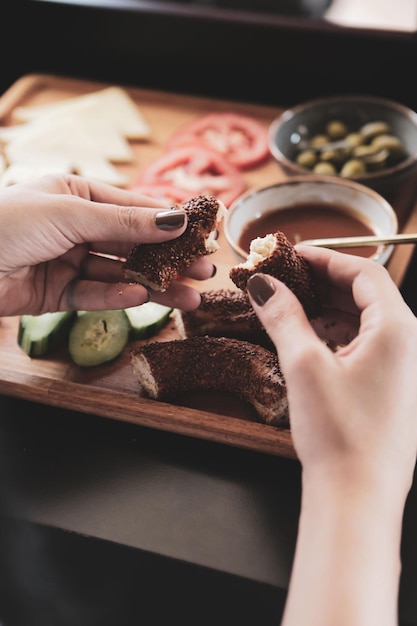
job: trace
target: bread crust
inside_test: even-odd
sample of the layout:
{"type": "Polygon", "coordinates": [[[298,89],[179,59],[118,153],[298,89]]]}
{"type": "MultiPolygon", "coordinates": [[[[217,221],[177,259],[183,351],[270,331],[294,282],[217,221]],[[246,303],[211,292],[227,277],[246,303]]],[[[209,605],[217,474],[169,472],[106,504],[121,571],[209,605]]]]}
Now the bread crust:
{"type": "Polygon", "coordinates": [[[279,231],[269,234],[264,237],[258,237],[251,242],[250,251],[246,261],[235,266],[230,269],[229,275],[234,284],[245,292],[248,279],[255,273],[262,273],[269,274],[282,281],[290,288],[300,301],[303,306],[307,316],[311,319],[318,317],[322,311],[315,284],[308,265],[304,258],[299,254],[283,232],[279,231]]]}
{"type": "Polygon", "coordinates": [[[173,280],[187,267],[198,258],[215,252],[219,246],[216,240],[218,223],[223,219],[227,209],[224,204],[213,196],[204,196],[200,195],[182,204],[172,204],[172,211],[182,208],[186,211],[188,219],[187,228],[181,236],[162,243],[137,244],[131,249],[125,262],[122,267],[122,273],[124,277],[133,282],[137,282],[156,291],[165,291],[173,280]]]}
{"type": "Polygon", "coordinates": [[[131,359],[134,372],[140,385],[152,399],[165,400],[172,398],[178,393],[195,390],[206,390],[225,391],[233,393],[253,406],[260,420],[267,424],[285,428],[289,427],[287,394],[284,379],[275,353],[259,345],[233,338],[201,336],[162,342],[153,342],[134,348],[131,353],[131,359]]]}
{"type": "Polygon", "coordinates": [[[246,293],[239,289],[223,289],[201,291],[201,302],[198,308],[191,311],[185,311],[174,309],[172,315],[180,335],[183,339],[188,337],[205,335],[231,337],[242,339],[259,344],[274,350],[274,346],[254,310],[246,293]]]}

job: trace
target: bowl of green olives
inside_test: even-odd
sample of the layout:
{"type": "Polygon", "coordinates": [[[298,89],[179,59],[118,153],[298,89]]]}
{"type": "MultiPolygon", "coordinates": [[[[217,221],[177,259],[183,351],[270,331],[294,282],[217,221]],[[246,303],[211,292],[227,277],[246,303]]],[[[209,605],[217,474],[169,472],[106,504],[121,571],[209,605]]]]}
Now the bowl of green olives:
{"type": "Polygon", "coordinates": [[[315,174],[348,178],[372,188],[385,195],[389,195],[409,180],[417,172],[417,113],[404,105],[384,98],[362,95],[347,95],[322,98],[303,103],[286,110],[271,123],[269,130],[269,151],[287,175],[315,174]]]}

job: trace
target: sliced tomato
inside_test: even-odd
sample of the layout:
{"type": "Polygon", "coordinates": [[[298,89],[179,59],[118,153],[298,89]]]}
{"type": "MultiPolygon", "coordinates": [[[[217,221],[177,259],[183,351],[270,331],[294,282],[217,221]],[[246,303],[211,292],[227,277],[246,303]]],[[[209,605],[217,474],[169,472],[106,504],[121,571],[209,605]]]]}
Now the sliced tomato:
{"type": "Polygon", "coordinates": [[[172,203],[182,203],[192,198],[194,194],[187,190],[177,188],[170,184],[143,184],[135,183],[130,187],[130,191],[134,191],[153,198],[163,201],[168,201],[172,203]]]}
{"type": "Polygon", "coordinates": [[[137,186],[147,184],[155,185],[168,184],[189,193],[193,196],[200,195],[213,195],[222,201],[227,206],[241,194],[246,188],[246,183],[240,171],[216,151],[205,147],[188,145],[176,148],[164,153],[149,165],[143,169],[137,180],[137,186]]]}
{"type": "Polygon", "coordinates": [[[171,149],[182,145],[195,144],[207,147],[215,150],[221,154],[231,163],[240,169],[246,169],[259,164],[270,156],[267,137],[267,128],[255,118],[247,115],[229,112],[214,112],[200,117],[186,124],[173,134],[167,143],[167,149],[171,149]]]}

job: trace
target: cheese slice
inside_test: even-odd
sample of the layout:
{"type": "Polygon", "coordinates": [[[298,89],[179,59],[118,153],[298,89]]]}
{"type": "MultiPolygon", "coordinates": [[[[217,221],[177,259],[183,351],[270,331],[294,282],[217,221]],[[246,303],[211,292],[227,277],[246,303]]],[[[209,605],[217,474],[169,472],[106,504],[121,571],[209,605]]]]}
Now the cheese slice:
{"type": "Polygon", "coordinates": [[[56,120],[47,124],[31,124],[25,133],[21,134],[6,144],[3,149],[6,160],[9,165],[18,164],[29,166],[50,167],[55,163],[62,167],[63,172],[72,171],[79,174],[95,178],[104,182],[118,186],[127,186],[128,180],[110,162],[115,155],[114,147],[118,145],[120,138],[114,130],[109,127],[103,128],[100,136],[86,132],[85,128],[75,119],[69,119],[64,126],[60,121],[56,120]]]}
{"type": "Polygon", "coordinates": [[[0,176],[7,168],[7,164],[5,159],[3,155],[1,153],[0,156],[0,176]]]}
{"type": "Polygon", "coordinates": [[[112,86],[102,90],[42,105],[16,107],[13,113],[15,119],[20,122],[32,121],[46,115],[50,118],[53,116],[59,119],[66,119],[70,116],[80,117],[92,124],[108,125],[115,129],[123,136],[131,140],[146,139],[150,137],[151,130],[149,125],[139,110],[135,102],[122,87],[112,86]]]}
{"type": "Polygon", "coordinates": [[[112,163],[131,163],[135,156],[129,141],[150,138],[150,128],[135,103],[124,89],[114,86],[98,91],[38,106],[16,107],[13,114],[18,123],[5,127],[0,127],[0,141],[7,167],[13,167],[6,177],[6,185],[9,181],[32,176],[32,172],[54,171],[73,172],[117,186],[127,186],[129,180],[114,167],[112,163]]]}
{"type": "Polygon", "coordinates": [[[41,176],[54,173],[72,173],[71,167],[69,163],[57,162],[55,159],[52,163],[45,162],[33,164],[21,163],[14,163],[4,169],[0,176],[0,187],[6,187],[18,183],[23,182],[40,177],[41,176]]]}
{"type": "Polygon", "coordinates": [[[25,157],[25,152],[53,150],[72,155],[77,152],[83,154],[87,144],[89,149],[101,154],[102,157],[115,162],[130,162],[133,158],[133,152],[127,140],[116,131],[112,126],[102,123],[97,119],[94,124],[88,124],[88,120],[70,116],[63,119],[49,116],[27,124],[16,126],[16,132],[2,135],[0,131],[0,140],[2,136],[6,142],[5,151],[7,157],[14,161],[25,157]]]}
{"type": "Polygon", "coordinates": [[[16,124],[18,125],[0,127],[0,143],[6,143],[23,133],[27,130],[28,126],[25,124],[16,124]]]}
{"type": "Polygon", "coordinates": [[[109,160],[118,163],[130,163],[134,157],[133,151],[128,141],[111,127],[97,120],[93,125],[86,120],[77,118],[57,119],[52,116],[42,116],[39,120],[7,127],[0,127],[0,144],[19,146],[32,145],[34,141],[39,141],[43,147],[47,144],[56,145],[63,137],[66,146],[67,137],[69,133],[74,133],[71,143],[82,138],[81,142],[87,140],[96,144],[96,148],[109,160]]]}

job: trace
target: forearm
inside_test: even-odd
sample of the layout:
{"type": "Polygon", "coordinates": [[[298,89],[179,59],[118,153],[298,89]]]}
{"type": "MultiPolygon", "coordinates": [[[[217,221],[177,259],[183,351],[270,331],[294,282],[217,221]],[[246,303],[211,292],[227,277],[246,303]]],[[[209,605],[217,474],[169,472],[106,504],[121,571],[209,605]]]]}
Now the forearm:
{"type": "Polygon", "coordinates": [[[386,488],[379,491],[351,486],[338,492],[318,486],[303,486],[303,497],[296,551],[285,612],[282,626],[361,626],[394,626],[397,622],[397,606],[400,571],[400,548],[403,504],[389,501],[386,488]]]}

